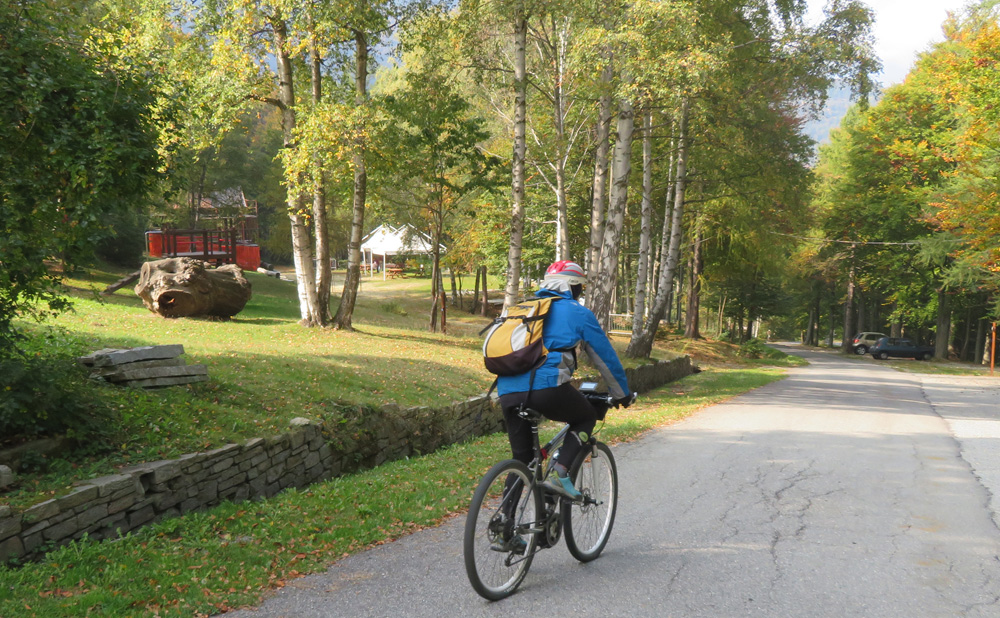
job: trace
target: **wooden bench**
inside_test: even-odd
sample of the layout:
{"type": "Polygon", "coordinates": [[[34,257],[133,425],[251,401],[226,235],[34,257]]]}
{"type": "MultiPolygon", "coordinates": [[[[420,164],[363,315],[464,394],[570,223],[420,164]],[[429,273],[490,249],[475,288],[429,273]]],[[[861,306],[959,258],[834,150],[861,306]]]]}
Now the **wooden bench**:
{"type": "Polygon", "coordinates": [[[403,268],[396,266],[387,266],[385,270],[385,274],[387,278],[392,279],[405,276],[403,268]]]}

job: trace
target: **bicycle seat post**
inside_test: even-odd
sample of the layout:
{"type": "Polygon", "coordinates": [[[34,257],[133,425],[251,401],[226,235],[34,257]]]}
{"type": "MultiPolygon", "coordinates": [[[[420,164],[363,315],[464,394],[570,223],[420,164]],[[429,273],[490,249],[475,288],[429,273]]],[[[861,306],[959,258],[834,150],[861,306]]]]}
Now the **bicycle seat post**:
{"type": "Polygon", "coordinates": [[[535,462],[537,463],[535,475],[540,479],[543,473],[542,467],[543,461],[543,455],[540,443],[539,434],[539,422],[543,417],[541,413],[522,404],[517,413],[519,417],[523,419],[529,423],[531,427],[532,439],[532,444],[535,462]]]}

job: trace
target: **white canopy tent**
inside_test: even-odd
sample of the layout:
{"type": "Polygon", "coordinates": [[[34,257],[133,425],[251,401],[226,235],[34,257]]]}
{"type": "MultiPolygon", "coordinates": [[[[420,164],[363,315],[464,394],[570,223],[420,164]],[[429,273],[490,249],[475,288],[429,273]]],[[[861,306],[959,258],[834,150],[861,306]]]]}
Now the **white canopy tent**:
{"type": "MultiPolygon", "coordinates": [[[[389,256],[401,255],[429,255],[433,253],[433,247],[429,237],[408,224],[395,228],[382,224],[366,236],[361,245],[365,265],[369,270],[370,276],[373,276],[375,256],[382,256],[383,273],[383,281],[386,277],[385,265],[389,256]]],[[[439,245],[440,252],[444,253],[447,248],[443,245],[439,245]]]]}

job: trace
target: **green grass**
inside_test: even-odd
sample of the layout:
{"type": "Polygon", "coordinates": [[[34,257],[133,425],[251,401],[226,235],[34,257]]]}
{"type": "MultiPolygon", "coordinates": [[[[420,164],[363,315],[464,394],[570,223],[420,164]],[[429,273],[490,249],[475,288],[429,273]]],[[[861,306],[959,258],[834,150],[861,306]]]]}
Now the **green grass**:
{"type": "Polygon", "coordinates": [[[946,360],[919,361],[911,359],[888,359],[884,361],[873,361],[878,364],[888,366],[903,372],[946,375],[989,376],[990,372],[989,366],[975,365],[965,362],[946,360]]]}
{"type": "MultiPolygon", "coordinates": [[[[258,603],[264,593],[300,576],[316,571],[349,554],[437,523],[450,514],[463,512],[481,475],[495,462],[508,456],[506,436],[498,434],[446,448],[428,456],[386,464],[378,469],[287,492],[267,501],[231,504],[165,521],[112,543],[81,542],[51,551],[43,561],[14,568],[0,568],[0,616],[44,617],[77,616],[200,616],[258,603]]],[[[598,437],[610,443],[633,439],[652,428],[679,420],[702,408],[782,378],[781,369],[745,368],[729,370],[709,369],[647,394],[628,410],[611,411],[598,437]]]]}

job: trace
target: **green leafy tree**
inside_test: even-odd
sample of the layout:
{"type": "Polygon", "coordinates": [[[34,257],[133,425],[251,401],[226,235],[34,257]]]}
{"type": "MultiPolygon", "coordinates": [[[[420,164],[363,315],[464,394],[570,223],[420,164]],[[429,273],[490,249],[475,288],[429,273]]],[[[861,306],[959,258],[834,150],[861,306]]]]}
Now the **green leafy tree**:
{"type": "Polygon", "coordinates": [[[14,335],[12,320],[21,315],[38,316],[68,307],[58,288],[59,276],[54,261],[70,269],[90,257],[95,244],[115,231],[108,226],[109,217],[125,217],[146,200],[159,175],[158,133],[154,124],[155,92],[143,77],[147,66],[139,62],[126,67],[108,62],[79,28],[77,15],[57,4],[8,1],[0,3],[0,105],[3,115],[0,130],[0,240],[0,338],[7,348],[14,335]]]}
{"type": "MultiPolygon", "coordinates": [[[[446,239],[448,222],[483,192],[498,189],[500,160],[483,152],[480,145],[489,139],[483,119],[473,114],[470,104],[457,89],[443,45],[445,23],[438,18],[427,18],[420,23],[419,31],[411,36],[411,40],[422,39],[422,45],[404,57],[402,66],[394,70],[403,73],[398,89],[385,93],[385,108],[390,120],[389,127],[381,138],[387,145],[385,152],[394,158],[392,182],[380,192],[388,199],[404,206],[406,210],[417,213],[421,227],[428,229],[432,247],[432,299],[437,300],[441,260],[440,246],[446,239]]],[[[431,329],[436,330],[436,303],[431,310],[431,329]]]]}
{"type": "MultiPolygon", "coordinates": [[[[774,263],[781,241],[768,233],[787,230],[803,203],[794,196],[804,187],[806,144],[799,133],[799,112],[821,107],[827,89],[838,76],[850,80],[858,93],[865,96],[872,86],[869,75],[877,67],[871,48],[871,12],[859,2],[830,2],[824,21],[813,29],[803,25],[804,5],[791,0],[769,3],[738,0],[692,2],[697,15],[694,57],[681,65],[687,74],[675,68],[670,79],[669,67],[648,63],[653,68],[642,71],[644,63],[634,70],[662,100],[682,110],[676,123],[677,159],[671,190],[673,205],[661,244],[661,266],[654,299],[644,327],[632,337],[626,355],[648,357],[659,322],[665,316],[687,226],[692,226],[697,255],[691,266],[729,263],[726,252],[774,263]],[[699,204],[692,217],[684,217],[688,204],[699,204]],[[699,234],[719,240],[703,247],[699,234]],[[717,259],[711,255],[714,249],[724,252],[717,259]]],[[[725,289],[751,291],[761,289],[772,281],[771,274],[760,268],[736,268],[730,272],[750,281],[728,281],[725,289]]],[[[687,304],[697,313],[699,302],[692,296],[687,304]]],[[[700,293],[699,277],[690,287],[694,294],[700,293]]],[[[746,302],[746,308],[761,307],[761,302],[746,302]]],[[[688,332],[696,336],[698,328],[688,323],[688,332]]]]}

